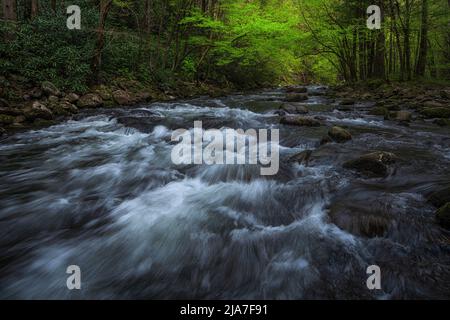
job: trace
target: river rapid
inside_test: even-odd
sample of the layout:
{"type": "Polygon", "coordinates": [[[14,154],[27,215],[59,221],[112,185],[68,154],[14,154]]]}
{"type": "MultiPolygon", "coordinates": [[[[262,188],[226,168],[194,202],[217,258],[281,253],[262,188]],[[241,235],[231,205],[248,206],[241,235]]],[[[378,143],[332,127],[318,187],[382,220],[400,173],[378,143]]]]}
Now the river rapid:
{"type": "Polygon", "coordinates": [[[298,127],[279,124],[278,106],[286,94],[282,89],[265,90],[251,94],[237,94],[215,99],[205,97],[186,101],[145,104],[136,107],[85,111],[74,118],[48,128],[15,134],[0,141],[0,298],[51,299],[176,299],[411,299],[450,298],[450,234],[435,223],[435,208],[425,200],[428,193],[450,184],[450,135],[447,129],[422,121],[416,121],[406,126],[367,113],[371,104],[360,103],[346,111],[341,111],[323,96],[323,87],[309,87],[311,97],[305,104],[313,115],[322,120],[321,127],[298,127]],[[203,128],[280,129],[280,170],[276,176],[261,176],[257,165],[174,165],[171,160],[171,133],[178,128],[192,128],[195,120],[202,120],[203,128]],[[341,166],[347,159],[375,150],[394,152],[400,159],[385,178],[369,178],[341,166]],[[332,124],[347,127],[354,139],[344,144],[332,143],[320,146],[320,141],[332,124]],[[81,290],[67,290],[66,267],[77,264],[81,270],[81,290]],[[381,290],[368,290],[366,268],[377,264],[381,271],[381,290]],[[307,164],[290,161],[291,156],[310,149],[313,153],[307,164]]]}

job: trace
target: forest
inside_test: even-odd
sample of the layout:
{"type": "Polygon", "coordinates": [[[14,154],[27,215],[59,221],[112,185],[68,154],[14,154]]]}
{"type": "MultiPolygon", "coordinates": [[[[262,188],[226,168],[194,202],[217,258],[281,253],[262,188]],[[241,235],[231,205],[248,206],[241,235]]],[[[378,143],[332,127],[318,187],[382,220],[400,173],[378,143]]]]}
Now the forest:
{"type": "Polygon", "coordinates": [[[0,74],[21,76],[35,82],[50,81],[62,89],[83,92],[94,84],[109,82],[113,79],[131,79],[146,84],[152,84],[160,89],[175,88],[179,82],[215,84],[220,87],[246,88],[265,87],[282,84],[307,84],[311,83],[332,84],[373,80],[407,81],[420,79],[449,80],[450,73],[450,1],[442,0],[180,0],[142,0],[138,1],[116,0],[77,0],[70,1],[48,0],[2,0],[0,32],[0,74]],[[70,5],[78,5],[81,9],[81,29],[69,30],[65,24],[68,17],[66,9],[70,5]],[[377,4],[381,10],[381,28],[372,30],[367,27],[367,7],[377,4]]]}

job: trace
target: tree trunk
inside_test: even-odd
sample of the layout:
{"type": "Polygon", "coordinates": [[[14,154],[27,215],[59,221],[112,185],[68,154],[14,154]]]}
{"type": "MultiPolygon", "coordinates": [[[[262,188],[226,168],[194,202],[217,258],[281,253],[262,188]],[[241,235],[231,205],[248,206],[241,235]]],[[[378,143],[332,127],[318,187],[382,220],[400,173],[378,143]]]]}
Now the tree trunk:
{"type": "Polygon", "coordinates": [[[39,7],[38,2],[38,0],[31,0],[31,19],[34,19],[38,14],[39,7]]]}
{"type": "Polygon", "coordinates": [[[99,82],[99,77],[101,66],[102,58],[102,54],[105,43],[105,34],[104,36],[106,21],[107,17],[112,4],[112,0],[100,0],[100,12],[99,23],[97,33],[97,40],[96,47],[93,58],[91,64],[92,77],[91,81],[95,84],[99,82]]]}
{"type": "Polygon", "coordinates": [[[4,5],[2,6],[3,12],[3,18],[4,20],[15,21],[17,20],[17,5],[16,0],[3,0],[2,4],[4,5]]]}
{"type": "Polygon", "coordinates": [[[425,71],[427,62],[428,42],[428,0],[422,0],[422,11],[421,32],[419,50],[417,63],[416,66],[415,75],[420,77],[425,75],[425,71]]]}

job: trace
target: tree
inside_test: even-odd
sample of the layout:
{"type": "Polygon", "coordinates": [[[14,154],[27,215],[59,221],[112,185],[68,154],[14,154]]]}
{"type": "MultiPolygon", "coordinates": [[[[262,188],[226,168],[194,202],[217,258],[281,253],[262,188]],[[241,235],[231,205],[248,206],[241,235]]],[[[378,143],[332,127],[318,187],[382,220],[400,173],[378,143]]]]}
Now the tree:
{"type": "Polygon", "coordinates": [[[2,5],[3,13],[3,19],[5,20],[12,21],[16,21],[17,19],[17,5],[16,0],[3,0],[3,7],[2,5]]]}
{"type": "Polygon", "coordinates": [[[91,80],[92,83],[99,83],[99,76],[102,60],[102,54],[105,43],[105,29],[106,21],[107,17],[112,5],[113,0],[100,0],[100,7],[99,5],[100,11],[99,22],[97,32],[97,38],[96,45],[93,58],[91,64],[92,77],[91,80]]]}
{"type": "Polygon", "coordinates": [[[421,30],[420,39],[419,52],[415,72],[415,76],[425,76],[425,70],[427,62],[428,42],[428,0],[422,0],[422,11],[421,30]]]}

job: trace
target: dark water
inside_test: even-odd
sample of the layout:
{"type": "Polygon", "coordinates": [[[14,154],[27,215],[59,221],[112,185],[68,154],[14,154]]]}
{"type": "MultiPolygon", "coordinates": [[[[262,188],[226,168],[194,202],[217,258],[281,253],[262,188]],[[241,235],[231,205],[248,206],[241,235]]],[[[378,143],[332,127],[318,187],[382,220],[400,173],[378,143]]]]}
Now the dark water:
{"type": "Polygon", "coordinates": [[[17,134],[0,143],[0,298],[182,298],[355,299],[450,298],[450,235],[434,222],[435,208],[426,202],[425,195],[450,183],[450,133],[426,122],[415,122],[408,127],[367,115],[368,105],[360,104],[351,111],[339,112],[322,97],[314,97],[308,102],[312,114],[322,116],[326,126],[314,128],[281,126],[274,111],[284,94],[280,89],[217,99],[199,99],[183,102],[157,103],[136,108],[87,112],[70,121],[45,129],[17,134]],[[192,128],[194,120],[202,120],[204,128],[280,128],[281,167],[278,176],[262,178],[254,166],[239,165],[231,166],[219,165],[175,166],[171,161],[171,132],[179,128],[192,128]],[[386,178],[366,178],[342,167],[342,162],[372,150],[394,151],[400,159],[386,178]],[[347,126],[354,136],[350,143],[319,146],[319,142],[332,124],[347,126]],[[73,264],[81,267],[82,290],[69,291],[66,286],[66,267],[73,264]],[[382,289],[370,291],[366,286],[366,268],[373,264],[380,266],[382,289]],[[314,150],[308,165],[289,162],[288,157],[304,150],[314,150]]]}

